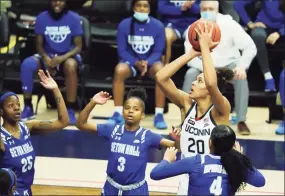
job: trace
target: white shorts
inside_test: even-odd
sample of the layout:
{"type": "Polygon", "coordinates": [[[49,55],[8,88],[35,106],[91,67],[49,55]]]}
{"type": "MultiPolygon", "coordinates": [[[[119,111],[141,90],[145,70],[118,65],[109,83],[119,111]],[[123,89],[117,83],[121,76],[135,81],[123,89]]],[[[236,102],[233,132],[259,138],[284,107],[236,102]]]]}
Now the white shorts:
{"type": "Polygon", "coordinates": [[[184,195],[182,196],[188,195],[189,178],[189,175],[187,174],[183,174],[181,177],[179,184],[178,191],[177,190],[177,195],[182,195],[180,196],[184,195]]]}

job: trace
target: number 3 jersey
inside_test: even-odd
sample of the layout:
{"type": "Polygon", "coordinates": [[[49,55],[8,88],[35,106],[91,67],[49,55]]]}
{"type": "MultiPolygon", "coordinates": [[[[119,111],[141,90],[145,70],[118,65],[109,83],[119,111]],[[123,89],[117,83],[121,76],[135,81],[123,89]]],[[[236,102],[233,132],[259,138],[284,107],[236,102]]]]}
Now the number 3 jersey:
{"type": "Polygon", "coordinates": [[[20,138],[18,139],[14,137],[2,126],[0,130],[1,138],[4,144],[5,150],[2,158],[2,162],[0,163],[0,167],[9,168],[14,171],[17,177],[17,181],[16,190],[25,190],[29,189],[33,183],[35,170],[34,171],[35,153],[31,141],[30,134],[27,126],[20,122],[19,126],[21,133],[20,138]]]}
{"type": "Polygon", "coordinates": [[[193,102],[193,103],[186,115],[185,119],[182,125],[180,144],[182,154],[181,158],[190,157],[194,156],[198,154],[205,154],[209,153],[209,139],[212,131],[215,126],[216,128],[216,124],[213,119],[211,115],[211,110],[212,110],[214,106],[212,104],[209,108],[204,114],[204,115],[199,118],[197,118],[197,102],[193,102]]]}
{"type": "Polygon", "coordinates": [[[106,124],[99,124],[97,127],[98,135],[104,137],[108,139],[110,150],[109,154],[107,171],[107,175],[111,178],[116,182],[122,185],[127,185],[136,183],[140,182],[145,179],[145,172],[150,148],[160,148],[160,141],[162,140],[162,136],[154,133],[141,127],[135,131],[129,131],[122,125],[113,126],[106,124]]]}

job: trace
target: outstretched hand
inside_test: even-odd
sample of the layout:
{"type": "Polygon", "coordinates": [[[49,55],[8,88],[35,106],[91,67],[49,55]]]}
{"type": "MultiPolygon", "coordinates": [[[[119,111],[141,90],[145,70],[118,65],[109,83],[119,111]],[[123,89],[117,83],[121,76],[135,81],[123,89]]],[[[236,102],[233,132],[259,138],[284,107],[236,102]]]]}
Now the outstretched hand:
{"type": "Polygon", "coordinates": [[[214,48],[213,47],[219,44],[219,42],[213,42],[212,37],[214,26],[214,25],[212,22],[210,25],[210,31],[208,28],[208,22],[205,21],[204,23],[204,27],[203,30],[200,24],[196,25],[199,27],[194,29],[198,35],[198,39],[199,39],[200,46],[202,45],[206,45],[210,48],[214,48]]]}
{"type": "Polygon", "coordinates": [[[58,85],[57,84],[50,75],[48,71],[46,71],[47,75],[45,74],[43,70],[40,69],[38,72],[38,74],[40,78],[41,82],[40,82],[44,88],[51,90],[59,88],[58,87],[58,85]]]}
{"type": "Polygon", "coordinates": [[[111,99],[112,96],[108,95],[110,94],[104,91],[102,91],[94,95],[92,99],[93,99],[93,101],[97,104],[103,105],[104,104],[110,99],[111,99]]]}
{"type": "Polygon", "coordinates": [[[172,161],[173,163],[176,159],[177,158],[176,155],[178,151],[175,147],[169,147],[171,148],[167,148],[166,152],[165,150],[164,158],[162,159],[166,160],[171,163],[172,161]]]}

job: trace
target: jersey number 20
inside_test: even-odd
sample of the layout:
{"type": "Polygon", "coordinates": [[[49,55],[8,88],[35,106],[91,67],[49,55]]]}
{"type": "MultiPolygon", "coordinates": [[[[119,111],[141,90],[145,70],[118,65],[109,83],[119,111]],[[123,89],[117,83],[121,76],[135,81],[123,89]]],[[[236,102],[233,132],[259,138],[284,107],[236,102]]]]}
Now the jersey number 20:
{"type": "Polygon", "coordinates": [[[29,156],[25,158],[22,158],[21,162],[23,166],[22,167],[22,173],[28,172],[27,171],[32,169],[33,163],[33,157],[31,156],[29,156]]]}
{"type": "Polygon", "coordinates": [[[221,195],[222,193],[222,178],[223,177],[219,176],[212,182],[210,189],[210,193],[214,194],[215,195],[221,195]]]}
{"type": "Polygon", "coordinates": [[[188,140],[190,143],[188,147],[188,152],[195,153],[204,154],[205,152],[204,142],[203,140],[199,140],[195,141],[193,138],[189,138],[188,140]]]}
{"type": "Polygon", "coordinates": [[[125,168],[126,159],[123,157],[119,157],[118,159],[119,165],[117,167],[118,171],[123,172],[125,168]]]}

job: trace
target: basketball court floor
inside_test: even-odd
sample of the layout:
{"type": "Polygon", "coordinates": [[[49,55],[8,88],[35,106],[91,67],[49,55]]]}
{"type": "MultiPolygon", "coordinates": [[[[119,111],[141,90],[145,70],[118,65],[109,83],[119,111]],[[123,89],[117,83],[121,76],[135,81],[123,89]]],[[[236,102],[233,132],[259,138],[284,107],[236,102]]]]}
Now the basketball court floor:
{"type": "MultiPolygon", "coordinates": [[[[37,157],[35,165],[36,171],[33,189],[34,195],[99,195],[102,187],[105,181],[108,154],[107,153],[106,141],[95,134],[81,132],[73,126],[69,126],[63,130],[56,133],[33,137],[33,144],[36,151],[37,157]]],[[[250,136],[241,136],[237,134],[239,141],[243,145],[245,153],[251,158],[254,164],[266,177],[266,185],[261,188],[255,188],[248,185],[245,190],[237,195],[284,195],[284,136],[277,136],[274,132],[279,122],[274,122],[271,124],[267,124],[268,110],[265,108],[249,108],[247,123],[252,133],[250,136]]],[[[179,176],[159,181],[154,181],[150,179],[149,174],[151,170],[163,157],[163,151],[156,150],[150,153],[150,160],[147,167],[146,175],[146,179],[149,185],[150,195],[175,195],[179,182],[179,176]]],[[[47,110],[44,97],[40,102],[37,119],[46,120],[57,118],[56,110],[47,110]]],[[[180,113],[178,108],[170,103],[169,111],[165,116],[168,126],[176,125],[180,123],[180,113]]],[[[95,115],[108,117],[112,115],[114,107],[113,101],[109,101],[106,105],[100,106],[96,106],[92,113],[91,117],[95,115]]],[[[163,135],[167,136],[170,130],[155,130],[153,126],[153,115],[148,115],[142,123],[143,126],[163,135]]],[[[99,123],[104,123],[106,120],[90,120],[99,123]]],[[[33,103],[35,107],[36,97],[33,97],[33,103]]],[[[236,125],[232,126],[236,131],[236,125]]]]}

